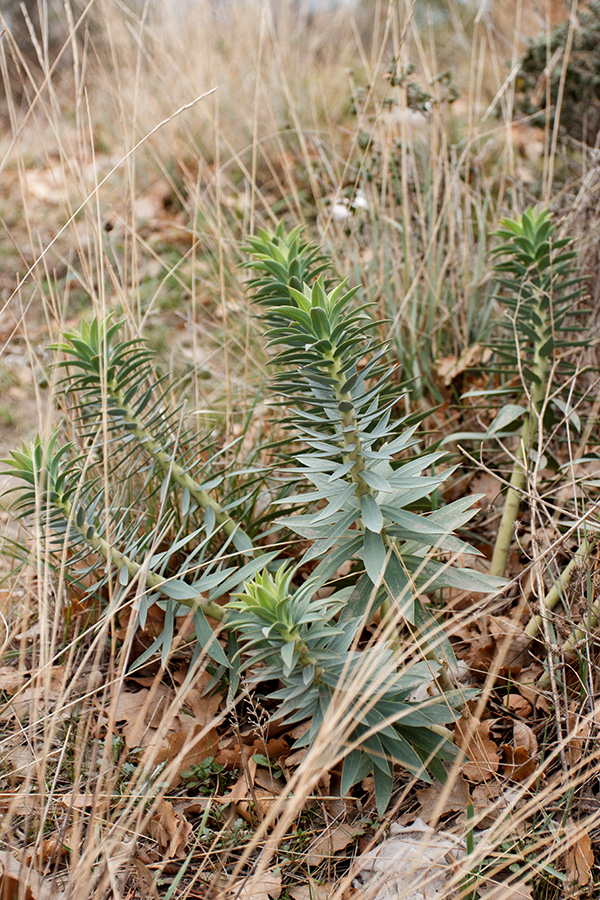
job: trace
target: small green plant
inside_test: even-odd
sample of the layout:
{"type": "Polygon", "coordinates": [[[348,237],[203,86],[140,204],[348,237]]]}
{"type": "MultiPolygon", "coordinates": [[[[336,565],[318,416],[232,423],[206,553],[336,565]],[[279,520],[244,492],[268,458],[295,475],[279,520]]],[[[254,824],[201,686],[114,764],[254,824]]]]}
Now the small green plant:
{"type": "Polygon", "coordinates": [[[582,280],[575,265],[576,253],[570,246],[570,240],[554,237],[555,228],[547,210],[530,208],[513,219],[504,218],[496,234],[502,241],[491,253],[496,259],[495,271],[499,290],[498,299],[506,311],[499,321],[500,332],[493,341],[494,361],[489,368],[496,380],[493,389],[470,392],[466,396],[482,398],[491,403],[498,396],[512,400],[498,409],[484,438],[506,438],[515,433],[517,443],[513,455],[513,467],[495,543],[491,571],[496,576],[504,576],[523,494],[533,470],[542,468],[550,454],[549,437],[559,420],[573,418],[573,375],[576,369],[568,355],[584,343],[577,320],[585,311],[577,308],[576,303],[582,292],[582,280]]]}
{"type": "Polygon", "coordinates": [[[180,773],[180,777],[185,783],[186,789],[195,791],[203,795],[222,794],[237,776],[237,770],[225,774],[225,766],[216,762],[212,756],[197,764],[193,765],[187,770],[180,773]]]}
{"type": "Polygon", "coordinates": [[[119,339],[120,324],[97,319],[68,334],[54,349],[60,353],[66,416],[74,438],[64,443],[58,433],[12,452],[7,468],[24,482],[16,508],[40,527],[58,567],[69,550],[68,577],[78,584],[95,576],[94,590],[107,587],[111,601],[103,615],[113,617],[132,604],[140,626],[154,603],[164,611],[164,629],[135,665],[158,653],[167,666],[178,616],[193,614],[198,655],[203,649],[216,663],[215,678],[227,677],[232,698],[240,682],[268,684],[275,716],[290,724],[310,719],[310,727],[298,744],[312,744],[322,728],[337,724],[338,758],[343,756],[342,793],[372,771],[379,810],[385,810],[392,792],[394,762],[420,778],[445,777],[442,761],[455,755],[448,726],[466,697],[454,688],[447,668],[455,659],[436,612],[423,593],[449,586],[486,593],[504,582],[452,564],[455,553],[475,552],[454,533],[474,515],[472,496],[442,506],[437,490],[453,473],[439,470],[445,453],[419,451],[415,421],[393,418],[397,394],[394,367],[389,365],[368,305],[357,302],[358,290],[324,282],[329,260],[296,229],[286,236],[280,228],[275,234],[262,233],[249,241],[254,275],[250,287],[261,310],[268,346],[275,349],[273,386],[291,436],[280,470],[270,483],[281,537],[299,536],[304,552],[285,558],[278,549],[266,549],[244,503],[243,475],[221,465],[222,447],[207,463],[209,440],[203,442],[185,426],[180,407],[170,408],[171,382],[155,376],[152,355],[143,341],[119,339]],[[436,680],[439,694],[421,703],[409,700],[415,687],[436,680]],[[382,632],[365,646],[361,633],[378,610],[382,618],[382,632]],[[227,655],[206,619],[221,621],[230,636],[227,655]]]}

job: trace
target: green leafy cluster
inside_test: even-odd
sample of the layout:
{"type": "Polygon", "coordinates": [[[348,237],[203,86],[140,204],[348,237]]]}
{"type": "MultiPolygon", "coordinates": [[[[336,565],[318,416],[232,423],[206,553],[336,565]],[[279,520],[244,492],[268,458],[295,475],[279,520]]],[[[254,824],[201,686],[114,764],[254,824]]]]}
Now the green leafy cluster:
{"type": "MultiPolygon", "coordinates": [[[[153,353],[144,341],[118,339],[124,323],[110,321],[110,317],[105,320],[94,319],[88,324],[83,322],[79,329],[65,332],[63,341],[51,347],[64,356],[57,364],[67,372],[62,382],[64,394],[72,405],[75,418],[82,426],[80,437],[83,441],[100,442],[110,451],[111,469],[114,475],[122,463],[130,474],[137,462],[138,471],[144,472],[147,485],[156,471],[162,475],[161,492],[162,499],[173,485],[180,491],[181,516],[187,516],[192,505],[201,510],[211,510],[215,521],[233,541],[234,546],[241,552],[252,550],[252,543],[240,526],[232,521],[228,509],[214,499],[214,490],[223,483],[223,476],[211,473],[206,480],[191,476],[201,457],[200,448],[206,452],[208,440],[199,445],[197,437],[181,426],[181,404],[172,409],[168,401],[173,386],[166,376],[156,378],[153,353]],[[107,442],[105,431],[111,436],[107,442]]],[[[212,453],[213,466],[218,453],[212,453]]]]}
{"type": "MultiPolygon", "coordinates": [[[[355,559],[363,562],[366,575],[358,580],[351,606],[359,614],[369,607],[371,612],[387,600],[401,612],[410,624],[423,626],[429,617],[420,602],[417,587],[430,590],[447,586],[485,591],[497,589],[500,583],[467,569],[453,569],[445,559],[435,559],[441,553],[477,552],[453,534],[475,514],[473,496],[449,504],[420,515],[410,509],[426,500],[452,475],[452,469],[427,475],[445,456],[444,452],[427,453],[411,459],[402,454],[418,445],[415,425],[392,419],[394,367],[385,367],[387,347],[374,337],[377,325],[364,305],[353,305],[356,289],[345,291],[343,284],[328,292],[319,279],[299,290],[281,281],[277,293],[262,299],[268,345],[277,350],[273,358],[275,390],[284,398],[294,430],[306,448],[294,455],[298,466],[289,467],[286,473],[300,484],[309,481],[314,490],[287,499],[312,504],[308,512],[283,519],[287,527],[311,542],[302,561],[321,560],[313,574],[318,585],[328,581],[345,561],[355,559]]],[[[262,233],[253,243],[254,269],[269,266],[271,254],[280,248],[283,238],[262,233]]]]}
{"type": "MultiPolygon", "coordinates": [[[[58,434],[13,452],[7,468],[26,483],[18,504],[19,513],[36,521],[49,541],[70,547],[69,574],[72,580],[96,578],[94,591],[111,582],[108,616],[133,603],[137,623],[143,626],[153,603],[165,611],[164,629],[135,665],[160,652],[163,665],[167,665],[179,615],[193,615],[198,646],[213,658],[215,679],[226,676],[232,696],[242,675],[250,684],[269,684],[276,717],[291,723],[311,719],[304,743],[312,744],[324,722],[339,714],[350,724],[343,731],[340,754],[345,756],[343,790],[372,770],[381,811],[391,796],[394,761],[424,779],[429,771],[443,778],[441,761],[453,755],[442,725],[452,721],[462,698],[452,689],[445,664],[453,662],[452,650],[422,591],[448,586],[487,593],[504,582],[452,565],[452,555],[473,550],[454,533],[473,516],[473,497],[442,505],[434,495],[453,470],[438,471],[443,452],[417,452],[416,423],[394,419],[395,377],[368,306],[356,302],[358,291],[324,283],[328,260],[295,229],[288,237],[280,230],[249,239],[254,277],[249,285],[262,312],[275,371],[273,386],[292,432],[287,461],[270,487],[283,504],[278,524],[283,536],[300,535],[305,541],[301,558],[285,562],[277,548],[260,547],[260,531],[251,541],[240,522],[241,500],[228,488],[229,473],[212,462],[198,465],[198,438],[186,429],[181,407],[170,408],[171,381],[155,376],[152,354],[143,340],[120,338],[121,323],[97,319],[67,333],[55,347],[64,376],[63,390],[75,440],[61,444],[58,434]],[[358,645],[365,625],[382,603],[388,619],[381,638],[368,648],[358,645]],[[413,688],[436,679],[441,695],[424,703],[409,703],[413,688]],[[229,634],[229,656],[225,653],[206,617],[222,621],[229,634]],[[337,579],[342,565],[347,570],[342,584],[337,579]]],[[[65,558],[58,548],[57,565],[65,558]]]]}
{"type": "Polygon", "coordinates": [[[338,717],[346,751],[343,767],[341,793],[346,794],[357,781],[373,773],[378,809],[383,813],[389,802],[393,785],[393,763],[398,763],[417,778],[430,782],[428,772],[445,781],[445,771],[441,761],[454,758],[456,750],[441,727],[455,720],[454,708],[465,703],[465,693],[449,692],[425,702],[409,702],[408,697],[419,685],[428,684],[440,669],[439,664],[416,662],[400,671],[392,648],[384,640],[360,651],[354,648],[361,626],[361,619],[334,619],[335,614],[343,609],[349,590],[339,591],[327,598],[314,597],[314,582],[309,578],[295,591],[292,586],[294,571],[283,566],[273,576],[266,571],[258,575],[229,604],[228,627],[238,633],[250,683],[274,682],[282,685],[270,693],[271,699],[278,701],[276,716],[290,725],[311,718],[310,729],[295,743],[297,747],[314,744],[323,725],[338,717]]]}
{"type": "Polygon", "coordinates": [[[555,228],[547,210],[531,208],[512,219],[503,219],[496,234],[502,242],[493,252],[498,285],[501,290],[499,298],[507,310],[507,316],[499,321],[507,336],[494,341],[494,349],[501,362],[499,367],[505,379],[517,375],[536,390],[546,388],[550,364],[556,359],[568,375],[575,368],[564,355],[560,359],[560,352],[585,344],[581,337],[582,328],[576,321],[585,311],[576,307],[576,300],[581,295],[583,279],[574,264],[577,254],[570,246],[570,239],[554,237],[555,228]]]}

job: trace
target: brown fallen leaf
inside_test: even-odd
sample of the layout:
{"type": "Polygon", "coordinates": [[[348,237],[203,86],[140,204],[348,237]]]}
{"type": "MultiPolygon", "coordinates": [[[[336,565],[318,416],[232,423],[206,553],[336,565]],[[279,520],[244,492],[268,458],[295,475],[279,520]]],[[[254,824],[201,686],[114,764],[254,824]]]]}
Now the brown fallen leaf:
{"type": "Polygon", "coordinates": [[[155,839],[167,858],[183,858],[186,854],[185,849],[190,835],[193,829],[191,824],[182,816],[177,816],[171,803],[161,798],[156,805],[156,811],[149,823],[149,834],[155,839]]]}
{"type": "Polygon", "coordinates": [[[441,379],[445,387],[449,387],[456,378],[466,370],[475,366],[479,365],[484,357],[489,358],[489,351],[480,344],[474,344],[466,349],[459,357],[453,355],[439,358],[436,365],[438,377],[441,379]]]}
{"type": "Polygon", "coordinates": [[[537,686],[537,682],[544,670],[541,663],[535,661],[520,672],[517,676],[511,678],[513,686],[516,687],[520,695],[530,702],[533,708],[548,713],[550,710],[550,704],[544,695],[537,686]]]}
{"type": "Polygon", "coordinates": [[[237,900],[278,900],[282,890],[281,877],[280,873],[275,872],[273,873],[265,873],[245,879],[240,879],[231,889],[231,898],[237,900]]]}
{"type": "Polygon", "coordinates": [[[334,889],[334,884],[330,882],[325,884],[318,884],[314,879],[308,878],[306,884],[297,886],[288,890],[289,895],[292,900],[328,900],[332,894],[334,889]]]}
{"type": "Polygon", "coordinates": [[[464,764],[462,768],[463,776],[469,781],[476,783],[492,778],[498,771],[500,760],[497,746],[490,736],[491,720],[479,721],[473,718],[466,719],[462,718],[455,725],[456,744],[465,750],[470,761],[464,764]]]}
{"type": "Polygon", "coordinates": [[[445,786],[435,779],[430,788],[417,790],[417,797],[421,805],[420,816],[428,824],[446,814],[452,812],[460,812],[465,810],[470,800],[469,788],[463,777],[459,774],[453,780],[450,791],[442,803],[442,796],[445,791],[445,786]]]}
{"type": "Polygon", "coordinates": [[[39,845],[36,850],[35,846],[31,846],[28,850],[25,856],[25,862],[30,866],[35,859],[40,863],[45,864],[59,860],[68,855],[72,850],[75,832],[73,825],[64,832],[57,831],[45,838],[39,845]]]}
{"type": "Polygon", "coordinates": [[[534,732],[526,723],[520,722],[516,722],[513,727],[514,745],[516,747],[524,747],[532,757],[538,752],[538,743],[534,732]]]}
{"type": "MultiPolygon", "coordinates": [[[[212,679],[206,671],[200,671],[194,678],[192,684],[185,694],[184,705],[192,710],[196,723],[208,726],[212,725],[218,713],[223,700],[221,694],[204,694],[205,689],[212,679]]],[[[175,681],[178,685],[182,685],[188,673],[180,669],[175,675],[175,681]]]]}
{"type": "Polygon", "coordinates": [[[589,717],[582,716],[577,712],[577,707],[573,702],[567,714],[567,723],[569,731],[569,737],[566,743],[566,748],[569,764],[574,767],[582,758],[586,745],[591,738],[593,731],[593,724],[589,717]]]}
{"type": "Polygon", "coordinates": [[[41,810],[43,803],[40,795],[14,791],[16,792],[0,792],[0,813],[3,815],[30,815],[41,810]]]}
{"type": "Polygon", "coordinates": [[[25,682],[25,677],[24,673],[11,666],[0,666],[0,690],[4,691],[8,694],[12,694],[18,690],[25,682]]]}
{"type": "Polygon", "coordinates": [[[5,900],[12,900],[17,897],[21,900],[62,900],[65,896],[64,892],[57,889],[56,883],[52,879],[42,877],[22,863],[13,854],[3,850],[0,854],[0,899],[5,900]]]}
{"type": "Polygon", "coordinates": [[[4,745],[2,755],[4,764],[10,772],[11,777],[18,781],[36,777],[39,771],[40,762],[36,758],[29,746],[22,743],[21,735],[17,734],[12,736],[4,745]]]}
{"type": "Polygon", "coordinates": [[[176,730],[167,736],[166,744],[158,753],[156,757],[157,764],[180,757],[177,771],[171,779],[171,784],[176,785],[181,779],[180,773],[190,769],[194,765],[199,765],[207,759],[217,756],[219,737],[218,732],[213,727],[208,730],[201,724],[197,724],[194,728],[192,734],[176,730]]]}
{"type": "Polygon", "coordinates": [[[346,825],[340,825],[327,830],[310,845],[305,860],[309,865],[316,865],[320,863],[324,857],[329,857],[351,845],[355,838],[363,833],[363,829],[346,825]]]}
{"type": "Polygon", "coordinates": [[[46,709],[57,701],[60,693],[59,689],[53,686],[47,687],[40,683],[36,684],[28,685],[14,696],[3,712],[0,718],[5,719],[10,719],[14,716],[21,719],[30,714],[32,710],[37,706],[40,714],[42,709],[46,709]]]}
{"type": "Polygon", "coordinates": [[[479,675],[481,679],[485,677],[491,666],[496,649],[496,645],[489,635],[476,632],[472,632],[463,639],[467,645],[466,650],[461,654],[461,658],[465,661],[474,675],[479,675]]]}
{"type": "Polygon", "coordinates": [[[502,660],[502,670],[509,672],[515,669],[520,670],[531,662],[529,648],[533,640],[525,631],[524,627],[513,619],[506,616],[497,616],[489,615],[488,620],[488,627],[490,635],[495,641],[497,646],[497,651],[500,655],[502,660]]]}
{"type": "Polygon", "coordinates": [[[570,879],[576,887],[582,887],[588,884],[591,878],[591,869],[594,864],[594,855],[589,834],[581,825],[568,818],[565,827],[565,835],[570,845],[565,855],[567,871],[570,879]]]}
{"type": "Polygon", "coordinates": [[[524,883],[518,882],[513,884],[501,883],[497,883],[493,884],[487,881],[480,887],[478,884],[478,892],[479,900],[533,900],[532,888],[524,883]]]}
{"type": "Polygon", "coordinates": [[[492,826],[496,821],[498,817],[498,811],[497,806],[493,808],[501,794],[502,790],[500,783],[495,780],[489,780],[477,785],[473,788],[472,795],[473,804],[476,827],[485,829],[492,826]]]}
{"type": "Polygon", "coordinates": [[[523,696],[519,693],[512,692],[511,694],[504,699],[503,704],[508,710],[517,716],[524,719],[528,718],[532,712],[532,704],[523,696]]]}
{"type": "Polygon", "coordinates": [[[535,771],[537,766],[536,761],[531,758],[525,747],[513,747],[510,745],[502,745],[502,750],[504,759],[502,767],[503,774],[508,778],[515,781],[523,781],[530,777],[535,771]]]}
{"type": "Polygon", "coordinates": [[[131,865],[137,876],[138,882],[140,886],[142,896],[146,898],[150,897],[153,900],[159,900],[159,895],[156,882],[157,877],[139,857],[135,855],[131,858],[131,865]]]}

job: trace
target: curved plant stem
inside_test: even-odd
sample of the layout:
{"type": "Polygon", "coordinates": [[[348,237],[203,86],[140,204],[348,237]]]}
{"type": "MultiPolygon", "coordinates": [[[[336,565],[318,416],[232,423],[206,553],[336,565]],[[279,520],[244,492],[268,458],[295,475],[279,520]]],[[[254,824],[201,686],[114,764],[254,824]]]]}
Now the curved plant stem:
{"type": "Polygon", "coordinates": [[[173,460],[170,454],[165,451],[144,424],[143,420],[137,415],[131,405],[126,402],[124,391],[109,383],[107,387],[108,391],[118,406],[120,412],[127,423],[133,426],[131,430],[141,444],[158,464],[182,489],[187,489],[190,495],[202,509],[212,509],[215,514],[215,519],[227,536],[233,536],[233,541],[237,548],[248,552],[252,549],[250,540],[238,525],[209,493],[183,469],[181,465],[173,460]],[[236,537],[241,538],[240,547],[236,542],[236,537]]]}
{"type": "MultiPolygon", "coordinates": [[[[160,591],[169,580],[145,568],[115,548],[98,533],[94,526],[84,522],[79,526],[74,516],[72,506],[67,499],[62,498],[56,500],[56,505],[61,511],[65,517],[85,540],[90,547],[118,570],[125,568],[131,578],[141,577],[149,588],[160,591]]],[[[222,621],[224,616],[224,609],[214,602],[203,602],[200,594],[197,598],[176,601],[193,609],[200,605],[205,615],[216,621],[222,621]]]]}
{"type": "MultiPolygon", "coordinates": [[[[565,590],[577,569],[582,566],[600,539],[600,533],[595,533],[591,537],[584,540],[571,561],[565,568],[560,577],[546,596],[543,602],[546,611],[550,611],[555,608],[564,595],[565,590]]],[[[531,619],[525,631],[526,634],[532,637],[536,636],[542,623],[542,615],[537,615],[531,619]]]]}

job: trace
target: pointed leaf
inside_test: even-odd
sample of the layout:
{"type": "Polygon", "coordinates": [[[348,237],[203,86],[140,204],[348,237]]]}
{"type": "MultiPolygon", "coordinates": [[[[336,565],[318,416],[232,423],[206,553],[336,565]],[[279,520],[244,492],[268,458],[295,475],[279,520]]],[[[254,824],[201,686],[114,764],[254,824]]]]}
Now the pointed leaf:
{"type": "Polygon", "coordinates": [[[386,550],[381,535],[370,530],[366,530],[364,535],[363,548],[363,557],[367,573],[373,584],[377,584],[384,572],[386,559],[386,550]]]}
{"type": "Polygon", "coordinates": [[[372,496],[368,494],[360,497],[360,503],[362,519],[365,526],[370,532],[380,533],[383,526],[383,516],[381,510],[372,496]]]}

